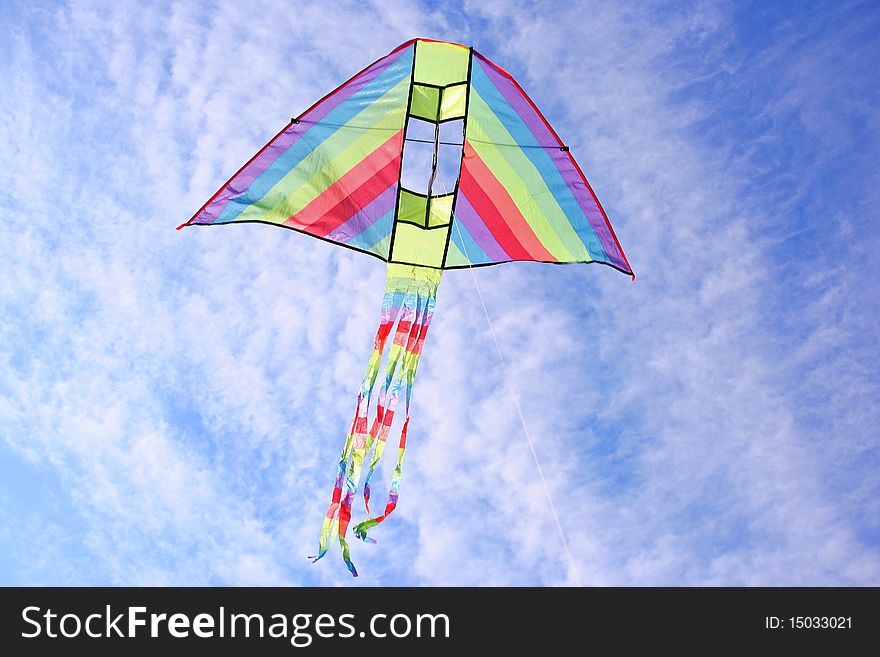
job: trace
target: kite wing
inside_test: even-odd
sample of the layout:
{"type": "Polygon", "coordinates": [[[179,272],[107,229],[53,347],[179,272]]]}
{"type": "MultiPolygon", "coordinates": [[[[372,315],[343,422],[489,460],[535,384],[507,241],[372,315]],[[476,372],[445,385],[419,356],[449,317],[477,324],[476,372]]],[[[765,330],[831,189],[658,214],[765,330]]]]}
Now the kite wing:
{"type": "Polygon", "coordinates": [[[555,263],[596,262],[607,264],[631,275],[631,269],[602,208],[569,150],[515,80],[506,72],[475,51],[472,57],[464,150],[454,216],[456,224],[451,234],[451,245],[444,264],[446,268],[486,265],[510,261],[535,261],[555,263]]]}
{"type": "Polygon", "coordinates": [[[186,225],[210,225],[236,223],[268,223],[300,231],[387,260],[397,197],[408,98],[410,91],[415,45],[410,42],[366,68],[291,122],[228,181],[186,225]]]}
{"type": "Polygon", "coordinates": [[[256,222],[283,226],[396,263],[451,269],[518,261],[604,263],[631,275],[632,271],[603,210],[572,155],[531,100],[511,76],[475,50],[456,44],[419,39],[403,44],[350,79],[291,122],[227,182],[185,226],[256,222]],[[438,161],[450,147],[456,152],[451,187],[437,192],[438,161]],[[424,143],[434,141],[427,153],[426,185],[407,185],[407,171],[420,166],[415,157],[425,154],[424,143]],[[449,143],[440,138],[459,126],[461,136],[449,143]]]}

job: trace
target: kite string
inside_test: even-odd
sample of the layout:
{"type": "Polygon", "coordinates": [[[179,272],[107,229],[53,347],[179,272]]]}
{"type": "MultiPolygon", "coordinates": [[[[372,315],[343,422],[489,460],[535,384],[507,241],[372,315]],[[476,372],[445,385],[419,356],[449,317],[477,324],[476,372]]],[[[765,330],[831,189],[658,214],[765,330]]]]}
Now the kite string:
{"type": "MultiPolygon", "coordinates": [[[[473,267],[469,267],[476,290],[500,361],[505,382],[512,398],[535,464],[557,529],[570,564],[573,577],[578,587],[583,587],[580,579],[574,558],[570,548],[558,514],[535,447],[523,415],[519,400],[511,381],[503,354],[480,288],[473,267]]],[[[462,244],[466,250],[466,243],[462,238],[460,230],[453,220],[462,244]]],[[[465,251],[464,255],[470,261],[469,257],[465,251]]]]}
{"type": "MultiPolygon", "coordinates": [[[[394,132],[400,130],[395,127],[386,128],[373,126],[365,126],[318,121],[301,118],[291,118],[291,125],[306,124],[338,129],[390,132],[394,132]]],[[[497,142],[470,137],[468,141],[475,143],[481,143],[501,147],[510,147],[524,149],[537,149],[569,151],[571,146],[556,143],[550,144],[528,144],[497,142]]],[[[408,137],[403,141],[430,144],[438,143],[443,145],[462,146],[461,142],[431,140],[408,137]]]]}

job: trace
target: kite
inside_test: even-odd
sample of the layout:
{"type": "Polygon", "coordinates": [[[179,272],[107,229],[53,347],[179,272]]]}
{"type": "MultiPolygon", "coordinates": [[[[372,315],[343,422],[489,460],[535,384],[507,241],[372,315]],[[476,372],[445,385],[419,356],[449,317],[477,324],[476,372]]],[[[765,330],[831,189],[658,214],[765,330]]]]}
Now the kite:
{"type": "Polygon", "coordinates": [[[434,313],[437,291],[443,272],[520,261],[551,263],[601,263],[633,276],[632,270],[599,201],[567,147],[512,76],[471,47],[427,39],[413,39],[367,67],[290,122],[248,162],[183,226],[261,223],[285,227],[386,261],[386,288],[373,350],[357,399],[354,416],[338,464],[331,500],[321,529],[317,562],[337,539],[349,571],[357,577],[346,538],[361,477],[366,519],[352,528],[355,537],[374,543],[368,534],[394,511],[398,501],[414,379],[425,339],[434,313]],[[373,476],[386,447],[400,400],[404,400],[404,414],[389,493],[382,514],[372,517],[370,506],[373,476]],[[384,376],[378,377],[384,357],[384,376]]]}

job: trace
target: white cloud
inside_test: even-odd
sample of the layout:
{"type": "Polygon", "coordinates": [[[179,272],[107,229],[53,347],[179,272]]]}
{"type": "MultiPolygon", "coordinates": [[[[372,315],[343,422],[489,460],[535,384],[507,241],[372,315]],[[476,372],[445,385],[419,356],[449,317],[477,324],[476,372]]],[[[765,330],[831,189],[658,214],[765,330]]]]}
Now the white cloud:
{"type": "MultiPolygon", "coordinates": [[[[289,232],[256,225],[173,230],[289,118],[360,67],[414,35],[471,41],[521,80],[575,152],[610,214],[640,280],[634,283],[606,268],[509,265],[476,272],[583,581],[590,584],[865,584],[878,582],[877,547],[868,538],[880,521],[868,451],[876,448],[875,375],[867,367],[877,346],[861,338],[877,311],[854,270],[821,263],[790,298],[774,281],[780,236],[793,228],[788,204],[749,168],[761,148],[781,148],[771,130],[737,140],[724,86],[756,70],[738,48],[732,17],[711,3],[679,11],[599,3],[565,9],[482,2],[448,14],[412,3],[394,3],[395,11],[349,2],[330,13],[318,2],[289,9],[263,4],[130,6],[77,4],[49,12],[22,9],[12,60],[1,65],[14,84],[0,102],[0,152],[15,165],[2,167],[4,230],[0,284],[0,436],[4,451],[47,469],[76,511],[75,527],[44,503],[29,510],[26,490],[5,491],[9,526],[28,528],[25,543],[45,556],[19,575],[21,583],[210,584],[350,583],[336,555],[308,564],[373,334],[383,282],[382,263],[289,232]],[[693,85],[718,82],[718,97],[684,93],[693,85]]],[[[450,272],[444,279],[418,382],[400,509],[377,532],[378,546],[354,546],[362,584],[565,584],[571,577],[468,272],[450,272]]],[[[829,120],[815,99],[841,92],[839,69],[853,69],[858,52],[835,67],[842,37],[825,36],[825,48],[774,51],[785,93],[747,107],[782,122],[803,109],[806,134],[821,134],[829,120]]],[[[865,221],[848,212],[833,220],[856,238],[865,234],[865,221]]],[[[877,197],[859,192],[869,211],[877,197]]]]}

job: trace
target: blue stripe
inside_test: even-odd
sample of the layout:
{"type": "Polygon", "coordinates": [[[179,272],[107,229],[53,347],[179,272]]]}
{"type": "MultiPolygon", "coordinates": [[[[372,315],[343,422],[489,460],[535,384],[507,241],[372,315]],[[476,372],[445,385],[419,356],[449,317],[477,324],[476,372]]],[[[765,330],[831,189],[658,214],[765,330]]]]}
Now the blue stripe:
{"type": "Polygon", "coordinates": [[[481,264],[494,262],[483,250],[473,238],[463,223],[456,219],[451,229],[451,239],[468,261],[471,264],[481,264]]]}
{"type": "Polygon", "coordinates": [[[238,197],[230,200],[219,217],[214,223],[226,223],[232,221],[249,206],[261,200],[278,182],[307,156],[358,114],[363,111],[411,73],[413,62],[413,48],[405,53],[381,74],[326,115],[319,124],[313,124],[249,186],[245,193],[238,197]]]}
{"type": "Polygon", "coordinates": [[[403,307],[405,301],[410,293],[397,290],[386,290],[385,296],[383,298],[383,309],[399,308],[403,307]]]}
{"type": "MultiPolygon", "coordinates": [[[[528,159],[533,163],[548,189],[595,261],[610,262],[595,232],[563,176],[545,148],[541,147],[530,147],[521,149],[528,159]]],[[[475,61],[481,65],[473,67],[471,76],[473,88],[486,103],[511,135],[513,143],[528,146],[540,146],[540,142],[489,78],[482,67],[482,63],[475,61]]],[[[503,156],[505,147],[499,148],[503,156]]]]}
{"type": "Polygon", "coordinates": [[[382,240],[390,235],[392,228],[394,209],[393,207],[389,212],[382,216],[360,233],[347,242],[348,245],[365,250],[370,250],[378,244],[382,240]]]}

